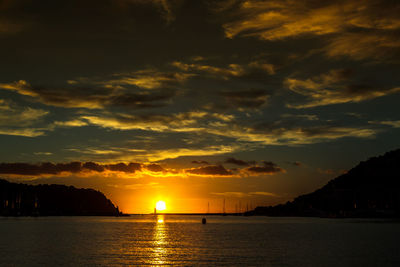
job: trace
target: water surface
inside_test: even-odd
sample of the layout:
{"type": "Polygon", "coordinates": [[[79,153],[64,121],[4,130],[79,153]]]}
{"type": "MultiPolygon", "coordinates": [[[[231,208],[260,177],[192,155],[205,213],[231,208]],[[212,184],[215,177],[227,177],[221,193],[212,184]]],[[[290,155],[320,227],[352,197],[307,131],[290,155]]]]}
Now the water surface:
{"type": "Polygon", "coordinates": [[[400,266],[400,224],[395,221],[385,220],[298,218],[244,217],[234,216],[208,216],[206,225],[201,224],[201,216],[157,215],[136,215],[129,217],[76,217],[0,218],[0,266],[78,266],[163,265],[278,266],[400,266]]]}

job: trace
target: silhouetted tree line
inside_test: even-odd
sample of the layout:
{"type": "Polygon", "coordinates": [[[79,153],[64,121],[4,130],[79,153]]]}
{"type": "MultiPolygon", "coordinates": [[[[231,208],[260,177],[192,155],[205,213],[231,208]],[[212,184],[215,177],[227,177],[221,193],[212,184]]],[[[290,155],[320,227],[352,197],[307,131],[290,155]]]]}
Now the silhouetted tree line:
{"type": "Polygon", "coordinates": [[[265,207],[258,207],[254,210],[247,213],[248,215],[289,216],[308,216],[331,217],[400,217],[400,149],[389,152],[382,156],[372,158],[359,164],[348,172],[332,180],[326,185],[312,193],[300,196],[291,201],[281,205],[265,207]]]}
{"type": "Polygon", "coordinates": [[[82,216],[117,216],[122,215],[115,205],[100,192],[92,189],[78,189],[72,186],[58,185],[32,185],[12,183],[0,178],[0,216],[73,216],[77,215],[82,216]]]}

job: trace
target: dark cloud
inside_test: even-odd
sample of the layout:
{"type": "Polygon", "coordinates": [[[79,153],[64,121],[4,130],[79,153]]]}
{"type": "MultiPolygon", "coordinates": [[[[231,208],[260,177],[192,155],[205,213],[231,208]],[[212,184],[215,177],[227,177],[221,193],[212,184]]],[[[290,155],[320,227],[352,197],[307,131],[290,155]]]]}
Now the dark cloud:
{"type": "Polygon", "coordinates": [[[292,161],[287,161],[286,164],[298,167],[301,167],[302,165],[302,163],[298,161],[290,162],[292,161]]]}
{"type": "Polygon", "coordinates": [[[274,163],[269,161],[263,161],[263,166],[255,166],[244,169],[248,171],[248,172],[255,173],[272,174],[277,173],[284,172],[284,169],[281,168],[274,163]]]}
{"type": "Polygon", "coordinates": [[[350,95],[366,95],[370,94],[374,92],[378,92],[383,89],[367,84],[351,84],[346,86],[345,92],[349,94],[350,95]]]}
{"type": "Polygon", "coordinates": [[[238,159],[231,157],[229,158],[227,158],[225,162],[226,163],[232,164],[240,166],[247,166],[254,165],[255,163],[255,161],[246,161],[238,159]]]}
{"type": "Polygon", "coordinates": [[[92,162],[81,162],[59,163],[56,164],[48,162],[39,164],[19,163],[0,163],[0,173],[5,174],[28,175],[54,175],[66,172],[69,173],[78,173],[86,171],[104,172],[105,170],[121,172],[132,173],[141,169],[141,165],[138,163],[131,163],[127,164],[123,163],[113,164],[100,164],[92,162]]]}
{"type": "Polygon", "coordinates": [[[99,172],[103,172],[104,170],[104,166],[98,164],[93,162],[85,162],[82,166],[82,168],[99,172]]]}
{"type": "Polygon", "coordinates": [[[222,103],[215,106],[218,107],[225,108],[223,107],[250,109],[255,109],[259,108],[265,104],[271,94],[265,90],[259,89],[249,89],[247,90],[225,91],[217,93],[226,100],[222,103]]]}
{"type": "Polygon", "coordinates": [[[149,108],[166,106],[168,103],[168,101],[176,95],[176,91],[171,89],[161,91],[148,93],[128,94],[120,95],[112,98],[109,102],[105,103],[107,107],[108,106],[125,106],[131,108],[149,108]]]}
{"type": "Polygon", "coordinates": [[[146,169],[147,169],[153,172],[164,172],[165,170],[161,165],[157,164],[148,164],[147,166],[146,164],[146,169]]]}
{"type": "Polygon", "coordinates": [[[176,92],[172,89],[168,89],[164,88],[160,89],[155,89],[150,91],[146,90],[136,90],[125,92],[115,88],[94,86],[86,87],[74,86],[61,88],[57,87],[50,87],[32,86],[27,82],[22,80],[17,82],[0,84],[0,88],[7,90],[14,91],[20,94],[32,97],[43,104],[62,107],[95,109],[100,108],[118,106],[123,106],[138,109],[165,106],[170,99],[175,96],[176,92]]]}
{"type": "Polygon", "coordinates": [[[104,165],[105,168],[112,171],[116,171],[129,173],[133,173],[136,171],[142,170],[141,169],[141,164],[137,163],[131,163],[127,164],[123,163],[119,163],[115,164],[112,164],[104,165]]]}
{"type": "Polygon", "coordinates": [[[221,165],[210,165],[212,166],[198,167],[200,168],[187,169],[186,172],[187,173],[199,175],[217,175],[226,176],[234,174],[230,171],[226,169],[221,165]]]}

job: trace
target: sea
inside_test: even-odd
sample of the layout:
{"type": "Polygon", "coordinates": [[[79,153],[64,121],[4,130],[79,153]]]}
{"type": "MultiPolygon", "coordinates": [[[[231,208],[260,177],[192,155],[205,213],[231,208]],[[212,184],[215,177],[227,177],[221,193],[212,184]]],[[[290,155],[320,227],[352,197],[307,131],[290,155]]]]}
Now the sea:
{"type": "Polygon", "coordinates": [[[345,219],[282,217],[207,216],[186,215],[133,215],[129,217],[0,217],[0,266],[155,266],[160,265],[189,266],[340,266],[400,266],[400,221],[377,219],[345,219]],[[202,225],[203,216],[208,221],[202,225]]]}

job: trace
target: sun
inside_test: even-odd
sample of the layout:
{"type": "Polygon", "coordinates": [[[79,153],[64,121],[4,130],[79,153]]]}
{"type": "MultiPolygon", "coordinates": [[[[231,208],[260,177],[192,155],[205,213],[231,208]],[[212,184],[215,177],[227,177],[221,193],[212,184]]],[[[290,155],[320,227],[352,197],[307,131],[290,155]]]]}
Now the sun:
{"type": "Polygon", "coordinates": [[[166,203],[163,201],[161,200],[156,203],[156,208],[158,211],[162,211],[166,209],[166,203]]]}

